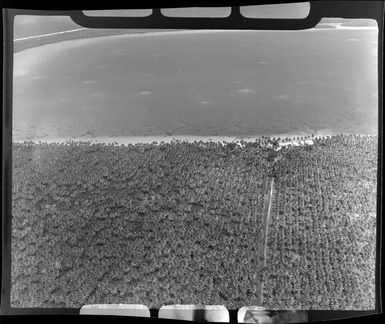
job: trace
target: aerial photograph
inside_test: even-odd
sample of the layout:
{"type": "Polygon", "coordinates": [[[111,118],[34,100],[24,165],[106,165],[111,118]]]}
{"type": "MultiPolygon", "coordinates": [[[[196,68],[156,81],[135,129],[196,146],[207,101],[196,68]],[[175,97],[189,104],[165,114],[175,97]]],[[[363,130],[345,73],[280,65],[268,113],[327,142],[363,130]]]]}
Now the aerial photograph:
{"type": "Polygon", "coordinates": [[[375,20],[325,18],[313,28],[304,30],[222,30],[92,29],[77,25],[69,16],[39,15],[31,13],[14,17],[14,35],[12,121],[12,191],[11,306],[18,308],[78,308],[88,304],[141,304],[153,309],[166,305],[222,305],[229,309],[256,306],[272,310],[373,310],[375,306],[378,118],[378,28],[375,20]]]}

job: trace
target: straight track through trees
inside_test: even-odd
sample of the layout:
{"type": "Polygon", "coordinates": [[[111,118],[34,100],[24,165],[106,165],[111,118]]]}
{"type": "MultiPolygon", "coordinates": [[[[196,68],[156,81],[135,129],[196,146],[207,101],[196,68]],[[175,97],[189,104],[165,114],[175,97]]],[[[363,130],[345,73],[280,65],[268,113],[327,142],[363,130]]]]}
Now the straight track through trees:
{"type": "MultiPolygon", "coordinates": [[[[272,200],[274,188],[274,178],[272,178],[270,184],[270,189],[266,201],[267,199],[267,205],[265,206],[263,226],[264,233],[263,238],[264,236],[263,255],[263,269],[266,267],[267,263],[268,246],[267,248],[268,239],[269,223],[271,211],[272,200]]],[[[260,305],[263,305],[263,294],[264,286],[263,275],[262,277],[261,283],[260,298],[260,305]]]]}

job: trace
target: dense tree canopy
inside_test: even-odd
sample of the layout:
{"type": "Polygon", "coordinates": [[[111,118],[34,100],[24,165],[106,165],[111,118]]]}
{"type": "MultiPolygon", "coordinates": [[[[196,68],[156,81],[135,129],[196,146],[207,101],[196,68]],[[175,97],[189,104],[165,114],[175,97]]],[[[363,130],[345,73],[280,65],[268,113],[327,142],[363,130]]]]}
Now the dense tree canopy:
{"type": "Polygon", "coordinates": [[[264,281],[264,303],[271,308],[358,309],[372,307],[374,300],[374,275],[375,253],[377,138],[369,136],[341,136],[315,139],[311,151],[303,146],[287,146],[278,151],[268,147],[272,141],[267,138],[239,145],[197,142],[193,143],[141,144],[124,146],[70,142],[63,144],[13,143],[12,255],[12,281],[11,302],[13,307],[77,307],[93,303],[138,303],[157,308],[164,304],[222,304],[231,309],[260,303],[261,280],[264,281]],[[272,176],[274,180],[271,214],[268,237],[268,252],[267,267],[263,267],[264,221],[272,176]]]}

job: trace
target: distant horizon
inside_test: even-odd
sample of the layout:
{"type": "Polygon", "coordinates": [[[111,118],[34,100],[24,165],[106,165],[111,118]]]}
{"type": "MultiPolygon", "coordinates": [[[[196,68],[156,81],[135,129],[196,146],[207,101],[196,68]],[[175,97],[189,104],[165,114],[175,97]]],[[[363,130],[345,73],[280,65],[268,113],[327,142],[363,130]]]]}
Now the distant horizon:
{"type": "MultiPolygon", "coordinates": [[[[32,15],[16,15],[14,25],[14,39],[17,39],[47,34],[59,32],[66,32],[75,29],[84,28],[84,27],[76,23],[68,16],[39,16],[31,14],[32,15]]],[[[333,23],[339,23],[354,22],[355,26],[358,27],[376,26],[376,21],[368,19],[354,19],[332,18],[322,18],[315,28],[320,24],[333,23]]],[[[261,14],[263,15],[263,10],[261,14]]]]}
{"type": "MultiPolygon", "coordinates": [[[[289,32],[292,30],[256,30],[220,29],[186,29],[166,30],[160,29],[154,32],[151,28],[148,32],[144,29],[139,32],[130,34],[131,35],[138,35],[145,36],[148,34],[154,35],[158,34],[171,33],[183,33],[206,32],[254,32],[258,31],[267,32],[289,32]]],[[[345,26],[340,22],[321,22],[312,28],[301,30],[302,31],[322,30],[329,29],[343,30],[346,29],[377,29],[377,27],[372,25],[352,26],[345,26]],[[321,24],[329,25],[327,28],[323,27],[321,29],[321,24]]],[[[92,29],[90,28],[82,27],[80,28],[66,30],[50,33],[28,36],[27,37],[15,38],[14,41],[19,41],[36,38],[69,33],[83,30],[92,29]]],[[[132,29],[127,29],[128,32],[132,29]]],[[[295,30],[291,32],[296,32],[295,30]]],[[[110,36],[109,34],[105,36],[110,36]]]]}

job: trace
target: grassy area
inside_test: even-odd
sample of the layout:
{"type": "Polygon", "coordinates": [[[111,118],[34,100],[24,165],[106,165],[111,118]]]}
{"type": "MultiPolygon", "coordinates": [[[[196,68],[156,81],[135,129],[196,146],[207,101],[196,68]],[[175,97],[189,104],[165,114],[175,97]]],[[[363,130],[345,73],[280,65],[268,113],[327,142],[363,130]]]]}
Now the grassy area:
{"type": "Polygon", "coordinates": [[[335,136],[327,138],[316,138],[313,146],[287,146],[276,152],[266,146],[266,138],[244,144],[243,148],[232,144],[204,143],[140,144],[123,146],[71,142],[64,144],[13,144],[12,292],[11,303],[13,307],[80,307],[85,304],[100,303],[137,303],[159,308],[162,304],[221,304],[231,309],[261,303],[261,281],[264,281],[264,303],[271,308],[355,309],[370,307],[374,302],[375,204],[376,137],[335,136]],[[269,230],[267,267],[263,268],[264,230],[263,218],[272,177],[274,184],[269,230]]]}

